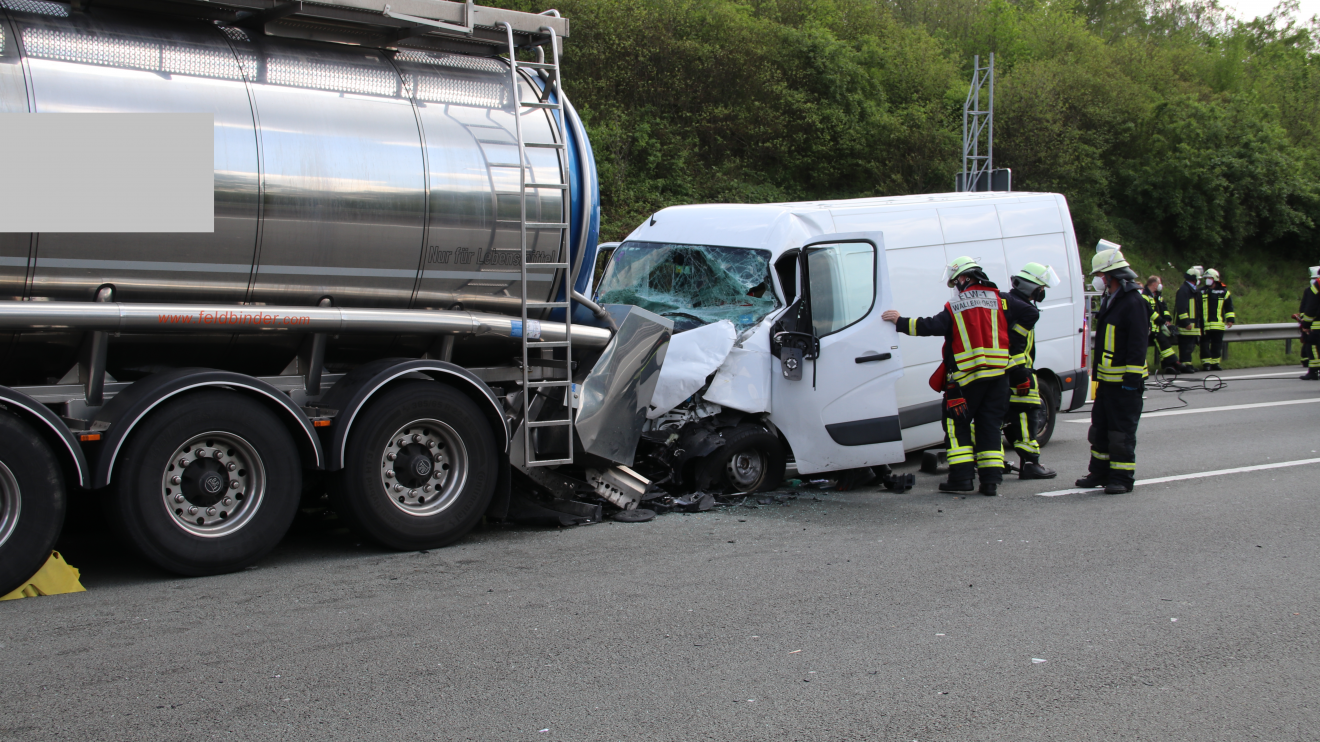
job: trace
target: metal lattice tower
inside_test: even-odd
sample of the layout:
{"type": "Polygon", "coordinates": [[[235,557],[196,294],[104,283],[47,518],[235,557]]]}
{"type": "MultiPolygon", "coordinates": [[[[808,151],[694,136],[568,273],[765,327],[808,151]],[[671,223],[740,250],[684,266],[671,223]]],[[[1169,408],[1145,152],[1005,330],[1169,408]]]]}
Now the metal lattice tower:
{"type": "Polygon", "coordinates": [[[990,53],[987,66],[981,66],[979,55],[974,56],[974,72],[969,92],[964,105],[963,118],[963,164],[957,185],[957,191],[990,190],[990,174],[993,169],[994,101],[994,54],[990,53]]]}

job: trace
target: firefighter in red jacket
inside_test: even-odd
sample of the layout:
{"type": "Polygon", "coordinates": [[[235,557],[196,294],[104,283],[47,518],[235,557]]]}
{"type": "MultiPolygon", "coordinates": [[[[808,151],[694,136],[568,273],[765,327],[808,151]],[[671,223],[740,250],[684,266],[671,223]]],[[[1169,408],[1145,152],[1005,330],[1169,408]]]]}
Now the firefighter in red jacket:
{"type": "Polygon", "coordinates": [[[1100,311],[1096,314],[1093,360],[1094,377],[1098,382],[1088,437],[1091,444],[1091,457],[1088,475],[1076,481],[1078,487],[1104,487],[1104,494],[1120,494],[1132,491],[1134,485],[1136,434],[1142,408],[1148,339],[1151,321],[1151,308],[1142,295],[1137,277],[1115,244],[1102,241],[1101,248],[1093,258],[1092,269],[1099,290],[1102,284],[1105,292],[1100,311]]]}
{"type": "Polygon", "coordinates": [[[1006,372],[1011,360],[1004,303],[995,284],[990,282],[983,269],[971,257],[959,257],[946,268],[946,284],[957,288],[958,296],[937,315],[926,318],[904,318],[895,310],[887,310],[881,318],[895,323],[900,332],[916,336],[944,336],[942,373],[945,398],[945,426],[949,479],[940,485],[940,491],[956,493],[973,491],[974,477],[979,474],[981,495],[995,496],[1003,475],[1004,462],[1001,426],[1009,407],[1009,388],[1006,372]]]}

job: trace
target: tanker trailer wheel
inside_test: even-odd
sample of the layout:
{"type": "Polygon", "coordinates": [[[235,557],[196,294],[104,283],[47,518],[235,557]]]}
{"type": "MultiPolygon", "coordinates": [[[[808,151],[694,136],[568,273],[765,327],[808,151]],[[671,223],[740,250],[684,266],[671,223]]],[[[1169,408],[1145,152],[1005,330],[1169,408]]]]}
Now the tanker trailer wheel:
{"type": "Polygon", "coordinates": [[[485,514],[497,481],[498,450],[490,422],[470,398],[449,386],[429,381],[411,381],[398,385],[372,400],[355,422],[347,440],[343,470],[338,475],[332,492],[337,511],[356,529],[383,546],[401,550],[418,550],[444,546],[467,534],[485,514]]]}
{"type": "Polygon", "coordinates": [[[783,446],[775,434],[758,425],[744,424],[720,432],[727,442],[697,464],[697,480],[698,488],[734,492],[772,491],[781,483],[785,470],[786,458],[783,446]]]}
{"type": "Polygon", "coordinates": [[[217,574],[240,570],[262,558],[278,544],[290,526],[297,511],[303,472],[299,453],[283,422],[264,406],[238,393],[226,391],[201,391],[167,403],[138,423],[119,458],[116,492],[107,506],[119,529],[145,558],[166,570],[189,576],[217,574]]]}
{"type": "Polygon", "coordinates": [[[49,558],[64,521],[67,501],[61,469],[54,455],[37,432],[23,421],[11,414],[0,412],[0,595],[8,594],[34,575],[49,558]]]}

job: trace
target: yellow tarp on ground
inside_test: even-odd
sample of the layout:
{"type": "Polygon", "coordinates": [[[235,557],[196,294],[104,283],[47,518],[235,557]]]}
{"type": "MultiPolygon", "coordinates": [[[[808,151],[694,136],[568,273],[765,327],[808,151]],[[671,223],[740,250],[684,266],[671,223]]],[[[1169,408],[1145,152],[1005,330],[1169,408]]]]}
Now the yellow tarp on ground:
{"type": "Polygon", "coordinates": [[[40,570],[23,585],[7,595],[0,597],[0,601],[47,595],[52,595],[86,591],[79,581],[80,575],[79,570],[67,564],[58,552],[52,552],[50,557],[40,570]]]}

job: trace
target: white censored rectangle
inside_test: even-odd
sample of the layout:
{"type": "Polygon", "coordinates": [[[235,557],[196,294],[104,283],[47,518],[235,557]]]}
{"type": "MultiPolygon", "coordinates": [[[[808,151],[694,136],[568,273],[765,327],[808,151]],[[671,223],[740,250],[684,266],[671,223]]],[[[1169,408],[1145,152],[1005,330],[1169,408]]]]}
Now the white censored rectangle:
{"type": "Polygon", "coordinates": [[[0,152],[7,177],[0,178],[0,232],[214,232],[214,115],[210,113],[4,113],[0,115],[0,152]]]}

